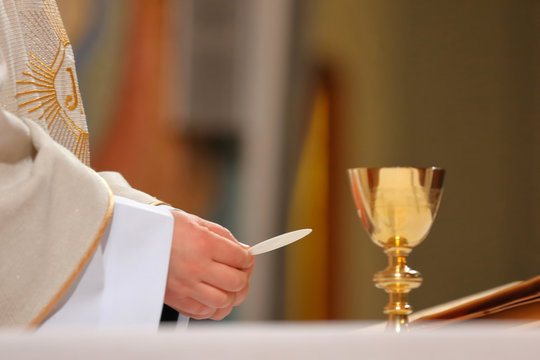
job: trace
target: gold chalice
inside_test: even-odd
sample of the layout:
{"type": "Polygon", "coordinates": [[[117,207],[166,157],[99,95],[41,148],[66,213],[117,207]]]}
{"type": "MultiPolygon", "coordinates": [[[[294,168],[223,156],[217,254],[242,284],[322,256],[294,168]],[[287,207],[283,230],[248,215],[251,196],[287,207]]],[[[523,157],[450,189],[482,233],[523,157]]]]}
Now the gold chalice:
{"type": "Polygon", "coordinates": [[[422,279],[421,274],[407,266],[407,257],[413,249],[425,239],[436,215],[443,189],[444,170],[436,167],[425,168],[403,167],[384,167],[382,168],[356,168],[348,170],[354,200],[361,221],[373,241],[384,249],[389,261],[388,267],[374,275],[375,286],[384,289],[389,295],[389,302],[384,309],[384,313],[388,315],[387,329],[400,332],[408,328],[408,315],[413,312],[408,302],[408,293],[421,285],[422,279]]]}

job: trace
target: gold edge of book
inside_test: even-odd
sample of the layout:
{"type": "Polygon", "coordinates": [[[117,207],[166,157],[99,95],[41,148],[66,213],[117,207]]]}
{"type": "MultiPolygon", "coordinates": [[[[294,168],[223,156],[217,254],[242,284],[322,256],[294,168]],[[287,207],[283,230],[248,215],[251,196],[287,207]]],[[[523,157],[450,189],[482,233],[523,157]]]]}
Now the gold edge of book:
{"type": "Polygon", "coordinates": [[[443,304],[424,310],[418,312],[411,315],[411,322],[417,326],[422,325],[428,322],[435,322],[440,325],[452,324],[473,319],[508,320],[519,322],[536,322],[540,321],[540,275],[525,281],[514,282],[443,304]]]}

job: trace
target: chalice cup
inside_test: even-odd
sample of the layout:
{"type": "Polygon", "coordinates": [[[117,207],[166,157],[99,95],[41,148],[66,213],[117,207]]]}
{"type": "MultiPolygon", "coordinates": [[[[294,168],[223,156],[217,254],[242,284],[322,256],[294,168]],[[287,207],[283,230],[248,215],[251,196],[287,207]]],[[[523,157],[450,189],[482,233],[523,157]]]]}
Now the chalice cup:
{"type": "Polygon", "coordinates": [[[407,257],[415,246],[419,244],[426,238],[437,212],[443,189],[444,170],[436,167],[425,168],[405,167],[383,167],[381,168],[354,168],[348,170],[354,200],[361,222],[372,240],[383,249],[388,257],[388,266],[383,270],[375,274],[373,280],[376,287],[383,289],[389,294],[389,302],[384,308],[384,313],[388,315],[387,329],[397,332],[406,331],[408,326],[408,315],[412,313],[412,309],[408,302],[408,295],[411,290],[420,286],[422,281],[421,274],[407,266],[407,257]]]}

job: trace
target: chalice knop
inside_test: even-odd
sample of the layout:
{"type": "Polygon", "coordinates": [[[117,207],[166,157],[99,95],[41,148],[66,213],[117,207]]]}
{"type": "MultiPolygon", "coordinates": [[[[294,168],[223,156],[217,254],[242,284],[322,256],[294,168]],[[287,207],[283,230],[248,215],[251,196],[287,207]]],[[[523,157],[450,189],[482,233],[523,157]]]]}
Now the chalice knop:
{"type": "Polygon", "coordinates": [[[444,170],[436,167],[425,168],[403,167],[383,167],[381,168],[356,168],[348,170],[354,200],[362,224],[373,241],[382,248],[388,257],[388,266],[383,270],[375,274],[373,280],[376,287],[383,289],[389,294],[389,302],[384,308],[384,313],[388,315],[387,329],[400,332],[408,328],[408,315],[412,313],[412,309],[408,302],[408,293],[421,285],[422,279],[421,274],[407,266],[407,257],[415,246],[419,244],[426,238],[437,212],[443,189],[444,170]]]}

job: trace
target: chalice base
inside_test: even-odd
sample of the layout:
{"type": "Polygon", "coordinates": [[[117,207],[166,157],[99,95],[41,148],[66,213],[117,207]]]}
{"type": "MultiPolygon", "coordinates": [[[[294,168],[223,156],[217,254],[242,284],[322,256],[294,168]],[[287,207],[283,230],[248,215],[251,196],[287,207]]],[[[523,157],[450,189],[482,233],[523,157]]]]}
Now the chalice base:
{"type": "Polygon", "coordinates": [[[408,319],[408,315],[404,315],[390,314],[387,321],[386,330],[390,332],[400,333],[408,331],[408,327],[409,323],[408,319]]]}

